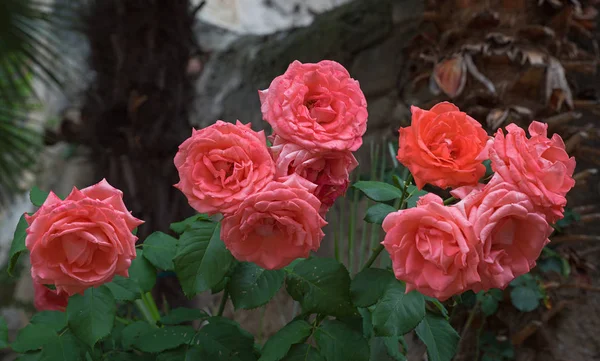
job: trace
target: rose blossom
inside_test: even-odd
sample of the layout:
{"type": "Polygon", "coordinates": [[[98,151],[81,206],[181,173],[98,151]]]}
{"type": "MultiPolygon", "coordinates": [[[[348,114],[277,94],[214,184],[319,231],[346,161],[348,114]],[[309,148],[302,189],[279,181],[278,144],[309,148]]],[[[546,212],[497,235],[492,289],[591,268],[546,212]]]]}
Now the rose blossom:
{"type": "Polygon", "coordinates": [[[41,284],[34,282],[34,304],[35,308],[39,311],[65,311],[67,306],[68,302],[69,295],[65,292],[59,292],[55,290],[52,290],[41,284]]]}
{"type": "Polygon", "coordinates": [[[527,138],[524,130],[514,124],[510,124],[506,128],[507,132],[506,137],[500,128],[496,134],[494,144],[490,151],[490,157],[493,170],[502,176],[505,181],[515,184],[520,191],[528,195],[539,210],[544,213],[548,222],[553,223],[563,217],[564,207],[567,201],[565,195],[574,186],[575,181],[572,177],[576,163],[573,157],[569,158],[563,140],[557,133],[549,140],[547,136],[547,125],[534,120],[529,127],[530,139],[527,138]]]}
{"type": "Polygon", "coordinates": [[[358,162],[350,151],[308,150],[298,145],[284,141],[281,137],[275,136],[273,139],[273,145],[271,151],[275,160],[276,172],[276,177],[285,177],[295,173],[317,185],[314,194],[321,202],[321,208],[320,212],[323,216],[333,204],[337,198],[345,193],[349,184],[349,173],[358,166],[358,162]]]}
{"type": "Polygon", "coordinates": [[[427,183],[443,188],[470,185],[475,185],[485,173],[485,166],[481,163],[488,157],[488,135],[477,121],[458,109],[454,104],[443,102],[436,105],[428,111],[412,106],[412,121],[409,127],[399,129],[399,148],[397,159],[410,170],[414,177],[416,185],[420,190],[427,183]]]}
{"type": "Polygon", "coordinates": [[[128,270],[132,259],[136,258],[135,245],[137,238],[131,232],[143,222],[130,214],[123,202],[121,191],[111,186],[105,179],[99,183],[81,190],[74,189],[64,201],[51,192],[44,203],[34,215],[25,217],[29,225],[27,229],[26,245],[29,250],[32,266],[31,271],[34,283],[55,285],[58,292],[65,292],[69,295],[82,292],[88,288],[110,282],[115,274],[128,277],[128,270]]]}
{"type": "Polygon", "coordinates": [[[262,189],[273,179],[274,171],[274,164],[267,147],[264,131],[256,132],[250,128],[250,124],[244,125],[238,121],[236,125],[218,120],[215,124],[200,130],[193,130],[192,136],[182,143],[174,159],[180,178],[180,182],[174,186],[184,193],[192,207],[199,212],[211,214],[220,213],[233,213],[244,199],[262,189]]]}
{"type": "Polygon", "coordinates": [[[471,224],[458,208],[444,206],[441,198],[430,193],[420,198],[417,207],[390,213],[385,219],[382,226],[386,234],[382,243],[390,255],[396,278],[406,282],[406,292],[416,289],[423,294],[437,298],[442,301],[456,294],[462,293],[480,282],[476,267],[479,261],[478,250],[479,244],[471,224]]]}
{"type": "Polygon", "coordinates": [[[281,269],[297,258],[307,257],[311,250],[316,251],[319,247],[324,234],[321,228],[327,224],[319,214],[320,202],[311,192],[315,189],[315,185],[295,173],[279,182],[273,181],[263,190],[248,197],[234,214],[225,217],[222,222],[221,238],[237,260],[252,262],[266,269],[281,269]]]}
{"type": "Polygon", "coordinates": [[[468,218],[473,225],[473,230],[483,245],[479,273],[482,279],[481,287],[476,287],[475,290],[495,288],[505,288],[513,279],[530,271],[534,266],[544,246],[549,242],[548,238],[552,230],[544,218],[543,214],[536,212],[536,208],[528,195],[523,193],[513,184],[505,182],[499,174],[495,174],[491,181],[482,190],[475,190],[456,205],[468,218]]]}
{"type": "Polygon", "coordinates": [[[272,127],[275,133],[287,141],[311,149],[347,150],[354,151],[362,145],[362,136],[365,132],[368,113],[366,100],[357,81],[351,78],[347,70],[339,63],[327,59],[316,64],[310,63],[303,64],[295,60],[288,68],[284,74],[275,78],[267,89],[259,92],[263,117],[272,127]]]}

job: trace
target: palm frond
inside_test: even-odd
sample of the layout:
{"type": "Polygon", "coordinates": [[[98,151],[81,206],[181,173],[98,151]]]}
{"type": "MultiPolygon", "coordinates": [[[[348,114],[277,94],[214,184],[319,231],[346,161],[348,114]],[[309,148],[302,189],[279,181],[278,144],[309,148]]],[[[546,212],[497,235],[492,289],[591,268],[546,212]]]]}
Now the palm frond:
{"type": "Polygon", "coordinates": [[[56,34],[58,29],[64,28],[71,13],[36,0],[1,0],[0,5],[0,207],[11,201],[14,194],[22,192],[23,171],[35,166],[37,155],[41,151],[42,139],[40,133],[31,129],[30,113],[35,107],[35,100],[40,98],[34,86],[34,80],[40,80],[47,89],[59,91],[70,77],[69,72],[76,67],[71,66],[70,59],[64,56],[66,52],[56,34]]]}

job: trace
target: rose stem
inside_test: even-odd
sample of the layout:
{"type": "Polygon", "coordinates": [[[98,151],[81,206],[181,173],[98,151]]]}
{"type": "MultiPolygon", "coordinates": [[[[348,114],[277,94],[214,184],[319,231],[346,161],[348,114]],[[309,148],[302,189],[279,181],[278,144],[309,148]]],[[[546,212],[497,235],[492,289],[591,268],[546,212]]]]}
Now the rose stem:
{"type": "MultiPolygon", "coordinates": [[[[368,228],[366,224],[363,224],[363,227],[361,237],[360,246],[359,261],[359,265],[364,263],[364,255],[369,253],[370,249],[366,249],[367,232],[368,228]]],[[[369,144],[370,148],[370,162],[371,160],[370,179],[375,179],[377,167],[376,166],[374,142],[371,141],[369,144]]],[[[371,200],[367,198],[367,210],[373,203],[371,200]]]]}
{"type": "Polygon", "coordinates": [[[458,199],[452,196],[449,198],[444,200],[443,204],[446,205],[448,205],[457,200],[458,199]]]}
{"type": "Polygon", "coordinates": [[[358,190],[353,190],[353,196],[350,211],[351,212],[348,231],[349,244],[348,251],[348,257],[349,273],[352,274],[354,266],[355,252],[355,242],[356,222],[357,212],[358,194],[358,190]]]}
{"type": "Polygon", "coordinates": [[[156,321],[160,320],[160,314],[154,299],[151,293],[152,292],[148,292],[142,295],[142,299],[147,306],[154,320],[156,321]]]}
{"type": "Polygon", "coordinates": [[[227,287],[228,286],[226,286],[223,292],[223,296],[221,300],[217,314],[217,316],[222,316],[228,299],[229,297],[229,291],[227,287]]]}
{"type": "Polygon", "coordinates": [[[135,304],[138,308],[147,322],[154,326],[156,326],[156,322],[153,317],[152,314],[142,299],[137,299],[136,301],[135,299],[135,304]]]}

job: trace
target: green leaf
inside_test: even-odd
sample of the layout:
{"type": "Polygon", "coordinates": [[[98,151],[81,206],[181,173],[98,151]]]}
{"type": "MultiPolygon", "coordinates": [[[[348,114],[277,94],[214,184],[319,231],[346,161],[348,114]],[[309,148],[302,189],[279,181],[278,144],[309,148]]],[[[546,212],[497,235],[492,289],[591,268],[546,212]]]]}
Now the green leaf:
{"type": "Polygon", "coordinates": [[[359,307],[368,307],[376,303],[380,299],[391,282],[396,282],[394,275],[390,272],[386,270],[375,268],[367,268],[357,274],[351,283],[350,290],[351,297],[354,304],[359,307]]]}
{"type": "Polygon", "coordinates": [[[445,319],[449,319],[449,315],[448,311],[444,305],[437,299],[432,297],[427,296],[423,296],[427,302],[431,302],[445,319]]]}
{"type": "Polygon", "coordinates": [[[285,278],[285,274],[283,270],[266,270],[253,263],[243,262],[238,264],[234,271],[230,281],[227,286],[235,309],[249,309],[256,308],[265,304],[274,296],[281,287],[285,278]]]}
{"type": "Polygon", "coordinates": [[[182,234],[186,231],[190,229],[198,222],[202,223],[210,220],[209,216],[205,214],[197,214],[182,221],[170,224],[170,229],[178,234],[182,234]]]}
{"type": "Polygon", "coordinates": [[[326,361],[324,357],[320,354],[318,350],[311,346],[307,344],[296,344],[291,347],[290,350],[283,360],[284,361],[326,361]]]}
{"type": "Polygon", "coordinates": [[[341,322],[333,320],[325,320],[317,329],[314,334],[315,340],[319,348],[321,353],[327,361],[368,361],[370,354],[369,346],[367,340],[358,332],[350,328],[341,322]]]}
{"type": "Polygon", "coordinates": [[[147,333],[151,332],[157,329],[149,323],[144,321],[137,321],[130,324],[125,327],[122,332],[122,337],[121,342],[124,350],[128,350],[132,348],[137,342],[140,337],[147,333]]]}
{"type": "Polygon", "coordinates": [[[42,354],[41,349],[40,351],[30,352],[20,355],[17,361],[41,361],[42,359],[42,354]]]}
{"type": "Polygon", "coordinates": [[[528,287],[521,286],[513,288],[510,294],[512,303],[519,311],[525,312],[529,312],[535,310],[539,306],[540,294],[535,289],[528,287]]]}
{"type": "Polygon", "coordinates": [[[359,181],[352,186],[362,191],[366,196],[375,201],[380,202],[384,202],[396,199],[401,198],[403,194],[402,190],[399,189],[389,184],[381,182],[373,181],[359,181]]]}
{"type": "Polygon", "coordinates": [[[390,283],[382,298],[377,304],[372,314],[372,320],[375,334],[379,336],[400,336],[409,332],[417,326],[425,316],[425,301],[423,295],[415,291],[405,293],[405,287],[401,282],[397,282],[390,283]]]}
{"type": "Polygon", "coordinates": [[[371,352],[370,361],[406,361],[406,357],[400,352],[399,347],[399,342],[397,337],[372,337],[370,348],[371,352]]]}
{"type": "Polygon", "coordinates": [[[492,289],[486,292],[482,291],[477,294],[477,300],[479,300],[482,312],[487,316],[491,316],[497,311],[499,304],[503,297],[502,291],[497,289],[492,289]]]}
{"type": "Polygon", "coordinates": [[[176,257],[174,258],[175,269],[185,294],[190,297],[196,294],[210,289],[218,284],[225,276],[233,259],[232,255],[226,248],[220,237],[220,225],[209,222],[196,222],[193,227],[182,234],[180,238],[176,257]]]}
{"type": "Polygon", "coordinates": [[[50,193],[43,191],[36,186],[35,186],[31,189],[30,194],[30,200],[33,205],[37,207],[41,207],[50,193]]]}
{"type": "Polygon", "coordinates": [[[208,360],[215,361],[219,360],[238,361],[256,361],[257,357],[254,354],[254,341],[253,336],[246,331],[241,329],[238,324],[233,321],[220,317],[211,317],[208,321],[209,323],[203,327],[197,332],[197,336],[192,340],[191,344],[199,346],[193,353],[193,357],[188,353],[187,357],[191,360],[208,360]]]}
{"type": "Polygon", "coordinates": [[[101,286],[97,288],[88,288],[83,295],[75,295],[70,298],[67,308],[68,320],[69,327],[75,335],[87,345],[93,348],[97,341],[110,333],[113,327],[116,310],[115,300],[110,290],[106,286],[101,286]]]}
{"type": "Polygon", "coordinates": [[[193,327],[189,326],[168,326],[161,328],[155,328],[149,332],[144,333],[139,337],[136,340],[133,345],[137,349],[144,352],[155,353],[175,348],[181,345],[189,343],[195,335],[195,331],[193,327]]]}
{"type": "Polygon", "coordinates": [[[304,320],[296,320],[286,325],[270,338],[265,344],[262,349],[262,355],[259,361],[278,361],[285,357],[291,347],[295,344],[303,343],[311,334],[312,330],[312,326],[304,320]]]}
{"type": "Polygon", "coordinates": [[[139,287],[140,292],[150,292],[154,286],[156,282],[156,270],[154,267],[144,256],[145,251],[137,249],[136,254],[137,252],[136,258],[133,260],[129,269],[129,278],[134,281],[139,287]]]}
{"type": "Polygon", "coordinates": [[[177,250],[177,239],[174,238],[162,232],[154,232],[146,238],[143,244],[144,253],[144,257],[157,268],[164,270],[174,270],[173,258],[175,257],[177,250]]]}
{"type": "Polygon", "coordinates": [[[378,224],[382,224],[387,215],[396,211],[396,208],[386,204],[382,203],[378,203],[370,207],[367,211],[364,220],[368,223],[378,224]]]}
{"type": "Polygon", "coordinates": [[[15,341],[11,345],[11,347],[15,352],[22,353],[39,349],[56,337],[55,331],[49,326],[42,324],[29,324],[19,331],[15,341]]]}
{"type": "Polygon", "coordinates": [[[121,301],[132,301],[141,298],[141,291],[139,286],[136,281],[131,279],[116,275],[110,283],[105,284],[109,289],[112,293],[115,299],[121,301]]]}
{"type": "Polygon", "coordinates": [[[407,189],[407,193],[406,200],[407,208],[411,208],[416,207],[416,203],[419,199],[421,197],[428,193],[428,192],[423,190],[419,190],[416,186],[412,185],[409,185],[407,189]]]}
{"type": "Polygon", "coordinates": [[[51,327],[54,331],[58,332],[67,326],[67,315],[65,312],[57,311],[44,311],[34,314],[31,319],[29,323],[36,324],[42,324],[51,327]]]}
{"type": "Polygon", "coordinates": [[[13,276],[13,271],[21,254],[22,253],[28,251],[25,244],[26,232],[27,227],[28,229],[28,224],[25,218],[25,215],[22,215],[17,225],[13,238],[9,254],[9,262],[7,270],[9,275],[13,276]]]}
{"type": "Polygon", "coordinates": [[[455,354],[460,337],[448,322],[448,321],[441,317],[428,313],[417,327],[416,332],[419,338],[427,345],[428,361],[451,361],[455,354]]]}
{"type": "Polygon", "coordinates": [[[67,332],[59,336],[56,336],[52,341],[48,343],[43,347],[41,360],[48,361],[58,360],[65,361],[80,361],[85,350],[85,346],[81,344],[79,340],[70,332],[67,332]]]}
{"type": "Polygon", "coordinates": [[[308,313],[318,313],[341,317],[356,314],[356,310],[351,303],[349,288],[350,288],[350,278],[348,272],[344,266],[333,259],[321,258],[311,258],[298,263],[287,276],[286,288],[291,297],[301,304],[303,312],[308,313]]]}
{"type": "Polygon", "coordinates": [[[0,319],[0,350],[1,350],[8,347],[8,327],[6,322],[1,316],[0,319]]]}
{"type": "Polygon", "coordinates": [[[205,319],[209,317],[205,312],[199,309],[181,308],[177,308],[172,310],[171,310],[169,314],[161,317],[160,322],[165,325],[175,325],[200,319],[205,319]]]}

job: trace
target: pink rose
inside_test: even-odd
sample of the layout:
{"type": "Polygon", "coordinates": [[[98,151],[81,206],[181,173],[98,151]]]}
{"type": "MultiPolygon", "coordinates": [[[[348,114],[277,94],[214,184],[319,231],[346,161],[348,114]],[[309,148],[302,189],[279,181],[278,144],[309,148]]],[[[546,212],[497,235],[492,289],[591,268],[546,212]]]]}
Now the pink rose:
{"type": "Polygon", "coordinates": [[[70,295],[81,293],[88,288],[110,282],[115,274],[128,277],[128,269],[132,260],[136,257],[135,246],[137,238],[131,232],[144,222],[131,215],[124,204],[121,191],[112,187],[105,179],[97,184],[79,191],[75,187],[64,201],[51,192],[45,202],[35,214],[25,217],[29,225],[27,230],[26,245],[29,250],[32,266],[31,271],[34,283],[55,285],[58,292],[64,292],[70,295]]]}
{"type": "Polygon", "coordinates": [[[482,279],[480,287],[475,289],[505,288],[513,279],[530,271],[534,266],[544,246],[549,242],[548,238],[552,230],[541,213],[538,213],[530,197],[513,184],[505,182],[497,173],[488,184],[481,190],[474,191],[455,206],[469,218],[476,235],[483,244],[479,273],[482,279]]]}
{"type": "Polygon", "coordinates": [[[192,207],[199,212],[211,214],[220,213],[226,214],[235,212],[241,202],[249,196],[261,190],[274,178],[274,163],[267,147],[264,132],[255,132],[250,128],[250,124],[244,125],[238,121],[236,125],[218,120],[215,124],[200,130],[193,130],[192,136],[182,143],[174,159],[180,178],[180,182],[174,186],[184,193],[192,207]]]}
{"type": "Polygon", "coordinates": [[[272,126],[274,133],[286,140],[309,149],[349,150],[354,152],[362,145],[362,136],[365,132],[368,113],[366,100],[357,81],[351,78],[347,70],[340,64],[333,61],[325,60],[315,64],[311,63],[303,64],[298,61],[292,63],[284,74],[275,78],[267,90],[259,91],[263,118],[272,126]]]}
{"type": "Polygon", "coordinates": [[[551,139],[547,139],[547,125],[534,120],[529,127],[531,138],[527,139],[525,131],[514,124],[510,124],[506,128],[508,134],[504,135],[500,128],[496,134],[494,144],[490,152],[493,170],[502,176],[505,181],[515,184],[520,191],[528,195],[539,210],[544,213],[548,222],[553,223],[562,218],[565,205],[567,201],[565,195],[574,186],[575,181],[572,177],[576,163],[573,157],[569,158],[563,140],[557,133],[551,139]]]}
{"type": "Polygon", "coordinates": [[[386,234],[382,243],[390,255],[396,278],[406,282],[406,291],[417,290],[426,295],[437,298],[442,301],[454,295],[464,292],[480,282],[480,278],[477,272],[479,242],[475,236],[472,225],[460,211],[453,207],[445,207],[441,198],[430,193],[419,199],[417,207],[398,211],[390,214],[385,219],[382,226],[386,234]]]}
{"type": "Polygon", "coordinates": [[[277,135],[273,140],[273,145],[271,151],[275,160],[276,172],[276,177],[285,177],[295,173],[317,185],[314,194],[321,202],[321,213],[323,216],[333,204],[337,198],[345,193],[349,184],[349,173],[358,166],[358,162],[350,151],[308,150],[298,145],[287,142],[277,135]]]}
{"type": "Polygon", "coordinates": [[[427,183],[443,188],[476,185],[478,181],[485,173],[485,167],[481,162],[488,158],[488,135],[478,122],[449,102],[443,102],[436,105],[428,111],[412,106],[412,121],[409,127],[399,129],[399,148],[397,159],[411,171],[417,187],[421,189],[427,183]]]}
{"type": "Polygon", "coordinates": [[[52,290],[41,284],[34,282],[34,304],[35,308],[39,311],[65,311],[68,303],[69,295],[64,292],[59,292],[55,290],[52,290]]]}
{"type": "Polygon", "coordinates": [[[312,183],[294,174],[278,182],[273,181],[263,190],[248,197],[234,214],[225,217],[222,222],[221,238],[237,260],[252,262],[266,269],[280,269],[291,263],[294,259],[308,257],[311,250],[316,251],[319,247],[324,234],[321,228],[327,224],[319,214],[320,202],[315,196],[311,194],[315,187],[312,183]]]}

